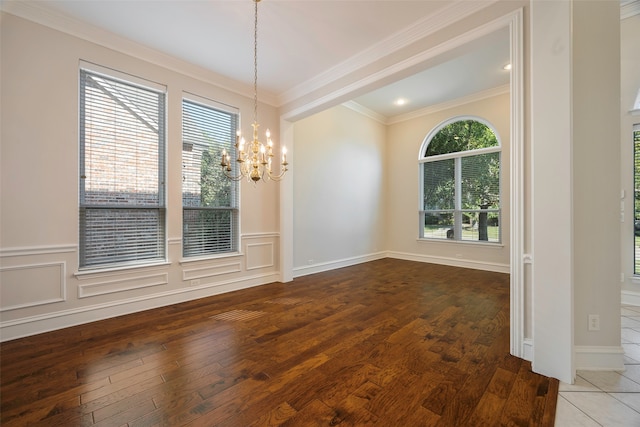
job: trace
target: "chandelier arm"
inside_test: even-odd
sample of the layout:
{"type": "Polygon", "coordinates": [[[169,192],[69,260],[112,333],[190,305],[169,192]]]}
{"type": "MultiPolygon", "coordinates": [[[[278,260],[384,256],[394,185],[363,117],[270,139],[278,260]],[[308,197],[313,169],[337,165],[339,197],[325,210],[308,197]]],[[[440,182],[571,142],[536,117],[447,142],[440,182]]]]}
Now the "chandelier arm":
{"type": "Polygon", "coordinates": [[[282,180],[285,174],[288,170],[287,168],[283,166],[280,174],[278,175],[274,175],[270,173],[268,174],[268,178],[273,181],[278,182],[282,180]]]}
{"type": "Polygon", "coordinates": [[[224,174],[229,180],[234,181],[239,181],[244,178],[244,175],[240,174],[235,176],[228,173],[226,169],[224,169],[223,172],[224,174]]]}

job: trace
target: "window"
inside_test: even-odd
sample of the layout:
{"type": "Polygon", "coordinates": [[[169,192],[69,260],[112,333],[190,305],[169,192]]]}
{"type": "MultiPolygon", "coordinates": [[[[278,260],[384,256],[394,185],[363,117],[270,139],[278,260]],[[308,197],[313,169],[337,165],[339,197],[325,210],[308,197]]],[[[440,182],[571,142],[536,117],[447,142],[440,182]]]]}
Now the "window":
{"type": "Polygon", "coordinates": [[[226,178],[220,166],[223,149],[233,157],[236,132],[238,125],[238,113],[225,106],[213,107],[207,104],[184,99],[183,104],[183,140],[182,159],[183,181],[182,185],[183,205],[183,257],[191,257],[234,252],[238,251],[238,183],[226,178]]]}
{"type": "Polygon", "coordinates": [[[79,195],[80,239],[80,267],[84,268],[127,263],[139,263],[165,259],[165,192],[164,188],[165,136],[165,91],[149,88],[88,70],[80,69],[80,181],[79,195]]]}
{"type": "Polygon", "coordinates": [[[640,275],[640,124],[636,124],[633,128],[634,156],[634,275],[640,275]]]}
{"type": "Polygon", "coordinates": [[[419,213],[420,223],[420,238],[467,241],[501,242],[500,221],[500,146],[495,133],[489,126],[475,119],[455,119],[437,127],[426,139],[421,149],[420,169],[421,183],[421,205],[419,213]]]}

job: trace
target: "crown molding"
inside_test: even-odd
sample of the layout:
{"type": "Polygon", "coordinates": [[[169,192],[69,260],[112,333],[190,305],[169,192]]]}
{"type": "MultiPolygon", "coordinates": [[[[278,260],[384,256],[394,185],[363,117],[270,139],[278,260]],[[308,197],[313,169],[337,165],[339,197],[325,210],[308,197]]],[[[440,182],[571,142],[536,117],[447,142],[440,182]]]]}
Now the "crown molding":
{"type": "MultiPolygon", "coordinates": [[[[46,8],[35,2],[5,0],[0,3],[0,11],[19,17],[101,46],[132,56],[153,64],[204,82],[245,97],[253,98],[253,87],[213,72],[207,69],[151,48],[77,19],[58,13],[46,8]]],[[[277,98],[272,92],[262,92],[260,101],[272,106],[276,106],[277,98]]]]}
{"type": "Polygon", "coordinates": [[[362,115],[370,118],[382,124],[386,125],[388,121],[387,117],[368,108],[354,101],[348,101],[340,105],[355,111],[362,115]]]}
{"type": "Polygon", "coordinates": [[[494,97],[500,95],[510,93],[510,84],[504,85],[471,94],[457,99],[434,105],[408,113],[391,117],[387,122],[387,124],[394,124],[415,118],[435,113],[460,106],[494,97]]]}
{"type": "Polygon", "coordinates": [[[620,19],[623,20],[634,16],[640,14],[640,0],[621,0],[620,11],[620,19]]]}
{"type": "Polygon", "coordinates": [[[417,110],[405,114],[388,117],[378,113],[354,101],[346,101],[340,105],[353,110],[376,121],[385,125],[390,125],[398,123],[423,116],[432,114],[449,109],[490,98],[510,92],[510,85],[506,84],[462,97],[457,99],[433,105],[417,110]]]}
{"type": "Polygon", "coordinates": [[[288,104],[325,86],[342,77],[375,63],[386,56],[441,30],[495,3],[500,0],[480,0],[476,1],[456,0],[432,14],[421,19],[412,25],[393,34],[385,39],[311,79],[286,91],[279,96],[279,106],[288,104]]]}

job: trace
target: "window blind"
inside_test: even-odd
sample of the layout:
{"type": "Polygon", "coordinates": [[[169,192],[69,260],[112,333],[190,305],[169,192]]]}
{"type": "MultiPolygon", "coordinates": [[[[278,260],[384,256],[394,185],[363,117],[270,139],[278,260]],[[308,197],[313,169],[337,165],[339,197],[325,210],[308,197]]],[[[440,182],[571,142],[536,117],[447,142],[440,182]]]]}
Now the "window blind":
{"type": "Polygon", "coordinates": [[[424,189],[423,197],[425,210],[451,210],[455,208],[455,176],[454,159],[447,159],[429,163],[428,167],[423,167],[424,189]]]}
{"type": "Polygon", "coordinates": [[[216,108],[186,99],[183,99],[183,110],[182,192],[183,198],[183,257],[189,257],[234,252],[238,251],[238,183],[226,178],[220,166],[223,149],[234,159],[236,129],[238,128],[238,113],[216,108]]]}
{"type": "Polygon", "coordinates": [[[138,262],[165,258],[165,196],[164,192],[165,94],[82,69],[80,73],[80,247],[80,267],[90,267],[127,262],[138,262]]]}
{"type": "Polygon", "coordinates": [[[499,176],[500,164],[500,153],[496,152],[461,158],[461,205],[463,209],[476,209],[499,208],[500,184],[499,176]]]}

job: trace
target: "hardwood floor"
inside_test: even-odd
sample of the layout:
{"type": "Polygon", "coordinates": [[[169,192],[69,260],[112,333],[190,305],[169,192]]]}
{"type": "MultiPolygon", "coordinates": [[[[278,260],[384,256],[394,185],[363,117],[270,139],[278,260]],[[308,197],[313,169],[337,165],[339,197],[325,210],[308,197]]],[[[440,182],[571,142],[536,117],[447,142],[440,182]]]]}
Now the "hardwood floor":
{"type": "Polygon", "coordinates": [[[3,343],[0,352],[1,374],[1,423],[3,427],[32,425],[41,426],[331,426],[553,426],[559,382],[531,372],[530,363],[509,355],[509,275],[391,259],[386,259],[299,278],[288,284],[276,283],[3,343]]]}

